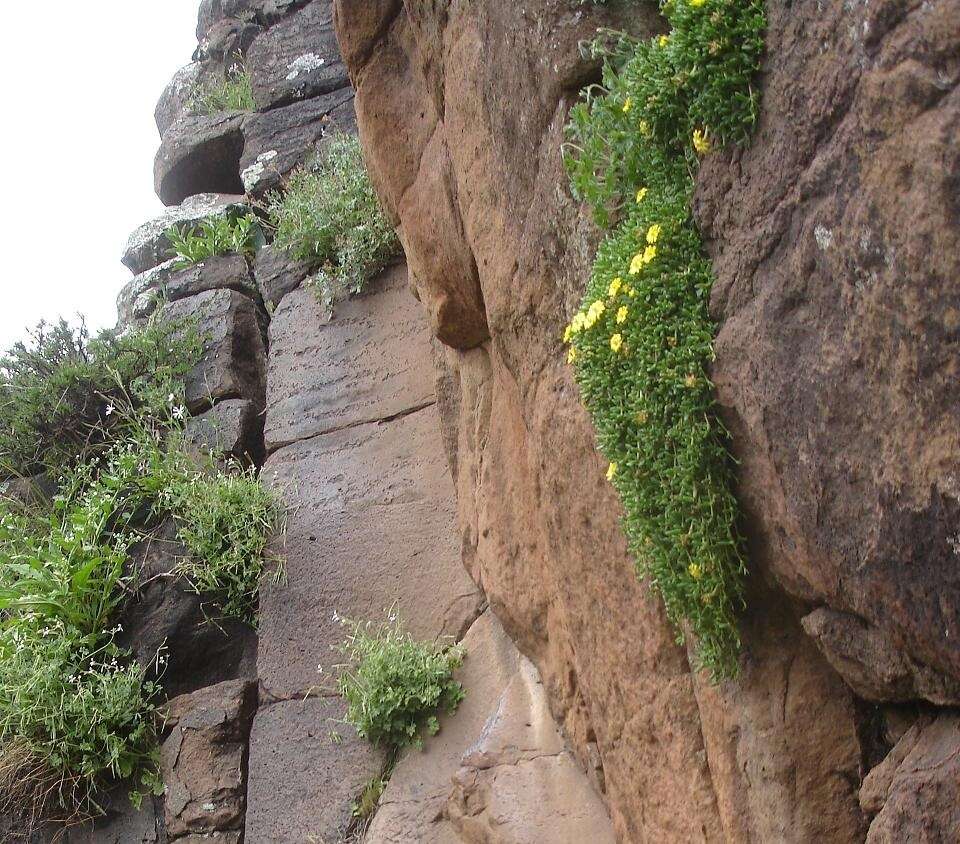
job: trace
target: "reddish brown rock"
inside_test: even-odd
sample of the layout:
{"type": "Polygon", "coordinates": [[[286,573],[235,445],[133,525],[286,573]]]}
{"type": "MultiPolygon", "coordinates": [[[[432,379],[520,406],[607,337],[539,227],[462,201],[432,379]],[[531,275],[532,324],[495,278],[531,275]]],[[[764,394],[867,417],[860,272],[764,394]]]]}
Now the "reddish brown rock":
{"type": "Polygon", "coordinates": [[[944,714],[935,719],[922,719],[904,736],[885,761],[868,776],[864,784],[864,808],[876,816],[869,828],[866,844],[900,844],[904,842],[921,842],[925,844],[946,844],[960,840],[960,718],[954,714],[944,714]]]}
{"type": "MultiPolygon", "coordinates": [[[[960,232],[956,191],[960,173],[960,62],[956,61],[960,6],[950,0],[908,4],[886,0],[855,9],[838,0],[811,12],[771,4],[760,123],[753,144],[741,154],[708,157],[701,175],[696,209],[715,257],[716,281],[711,308],[721,323],[713,375],[739,460],[741,497],[757,542],[753,563],[802,600],[862,619],[864,632],[854,650],[875,653],[874,675],[883,674],[893,653],[928,676],[905,693],[943,702],[940,690],[960,680],[960,543],[960,287],[960,232]]],[[[878,683],[874,677],[869,694],[895,700],[905,695],[903,682],[878,683]]],[[[820,636],[826,655],[838,666],[838,643],[820,636]]],[[[854,686],[865,691],[862,670],[854,686]]]]}
{"type": "Polygon", "coordinates": [[[161,767],[165,788],[165,819],[166,831],[171,840],[190,834],[206,834],[242,829],[246,802],[246,744],[256,706],[256,684],[237,679],[170,700],[165,711],[167,736],[161,748],[161,767]]]}
{"type": "Polygon", "coordinates": [[[161,318],[176,321],[188,320],[203,340],[203,352],[200,360],[186,376],[186,399],[189,410],[194,413],[204,410],[220,399],[235,398],[250,399],[258,409],[263,407],[265,398],[265,353],[259,313],[253,300],[233,290],[220,289],[209,291],[170,303],[161,310],[161,318]]]}
{"type": "Polygon", "coordinates": [[[400,265],[373,282],[364,295],[338,304],[332,319],[327,316],[314,290],[305,286],[287,296],[274,314],[270,328],[271,353],[269,362],[265,438],[268,452],[295,441],[342,428],[387,419],[435,404],[433,369],[428,330],[420,307],[409,291],[405,268],[400,265]]]}

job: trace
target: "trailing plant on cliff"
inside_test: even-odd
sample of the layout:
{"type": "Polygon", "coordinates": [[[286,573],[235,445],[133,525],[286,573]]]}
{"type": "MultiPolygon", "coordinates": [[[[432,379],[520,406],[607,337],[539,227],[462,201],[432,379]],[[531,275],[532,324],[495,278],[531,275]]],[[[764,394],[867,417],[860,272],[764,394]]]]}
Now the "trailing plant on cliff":
{"type": "Polygon", "coordinates": [[[300,259],[313,263],[318,269],[314,281],[321,298],[329,303],[343,295],[360,292],[366,283],[390,264],[402,250],[396,233],[382,210],[365,167],[359,140],[346,134],[333,135],[325,152],[312,166],[298,170],[290,178],[283,193],[273,193],[268,198],[270,212],[276,227],[275,244],[300,259]]]}
{"type": "Polygon", "coordinates": [[[661,595],[681,642],[688,630],[694,635],[700,665],[717,680],[736,674],[739,643],[736,614],[742,606],[746,566],[725,431],[718,418],[708,373],[715,330],[707,309],[713,274],[690,208],[699,158],[715,147],[746,140],[756,119],[757,94],[752,84],[762,53],[765,21],[762,0],[670,0],[661,6],[671,32],[641,42],[622,34],[602,33],[591,49],[605,57],[603,85],[588,89],[585,101],[572,110],[565,159],[576,195],[591,205],[598,224],[609,229],[597,255],[583,304],[564,333],[581,393],[596,428],[600,448],[610,461],[608,475],[624,503],[624,528],[640,572],[661,595]]]}

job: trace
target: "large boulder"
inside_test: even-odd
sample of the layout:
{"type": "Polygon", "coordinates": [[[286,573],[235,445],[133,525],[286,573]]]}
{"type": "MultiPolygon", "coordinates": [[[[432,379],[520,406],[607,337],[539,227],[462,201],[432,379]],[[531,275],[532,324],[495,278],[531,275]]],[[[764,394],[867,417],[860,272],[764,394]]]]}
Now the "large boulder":
{"type": "MultiPolygon", "coordinates": [[[[165,233],[173,227],[194,228],[205,220],[227,214],[245,214],[249,209],[242,195],[199,194],[190,197],[177,206],[166,209],[163,214],[150,220],[139,227],[129,236],[122,259],[123,264],[135,274],[141,274],[172,259],[172,247],[165,233]]],[[[174,268],[171,263],[167,269],[174,268]]]]}
{"type": "Polygon", "coordinates": [[[173,124],[181,117],[187,114],[188,106],[196,90],[204,77],[204,66],[198,62],[192,62],[177,71],[162,93],[155,109],[154,116],[161,138],[173,124]]]}
{"type": "Polygon", "coordinates": [[[346,834],[353,824],[352,805],[367,783],[380,775],[386,762],[385,753],[360,740],[352,729],[343,725],[344,706],[338,697],[321,696],[277,702],[262,706],[255,719],[250,739],[248,807],[246,818],[246,841],[261,844],[302,844],[313,841],[319,844],[335,844],[347,840],[346,834]]]}
{"type": "Polygon", "coordinates": [[[239,164],[243,149],[243,123],[245,115],[241,112],[225,112],[211,115],[182,115],[165,132],[155,160],[154,175],[156,193],[164,204],[169,206],[181,203],[188,197],[204,193],[243,193],[239,164]]]}
{"type": "Polygon", "coordinates": [[[165,728],[168,734],[161,748],[161,771],[165,787],[164,813],[166,833],[172,841],[189,834],[209,836],[223,832],[242,830],[246,805],[246,770],[247,742],[257,704],[256,682],[235,679],[169,701],[165,708],[165,728]]]}
{"type": "Polygon", "coordinates": [[[244,150],[240,160],[241,178],[245,189],[250,195],[259,197],[280,186],[285,176],[296,167],[309,161],[323,150],[325,138],[335,133],[354,133],[356,128],[352,89],[348,87],[307,101],[250,115],[244,126],[244,150]]]}
{"type": "Polygon", "coordinates": [[[601,844],[614,844],[613,829],[601,799],[566,746],[551,715],[540,679],[533,665],[519,653],[489,609],[471,627],[463,641],[467,656],[463,667],[457,675],[467,694],[454,716],[442,716],[440,734],[426,740],[423,750],[409,750],[396,766],[365,838],[367,844],[414,841],[430,844],[458,841],[575,844],[589,840],[601,844]]]}
{"type": "Polygon", "coordinates": [[[215,289],[169,303],[160,312],[160,319],[184,323],[188,329],[197,331],[203,341],[203,351],[200,359],[185,377],[187,408],[193,413],[202,411],[221,399],[240,398],[251,400],[259,409],[265,405],[265,351],[260,314],[254,300],[233,290],[215,289]]]}
{"type": "Polygon", "coordinates": [[[329,319],[314,290],[304,286],[287,296],[273,315],[270,328],[271,355],[269,363],[265,439],[268,452],[293,442],[338,429],[392,418],[436,403],[430,343],[422,311],[408,289],[405,267],[397,266],[372,283],[365,294],[337,305],[334,317],[329,319]]]}
{"type": "Polygon", "coordinates": [[[254,263],[253,272],[257,287],[267,309],[273,312],[287,294],[298,288],[311,272],[312,266],[311,262],[297,259],[282,249],[269,245],[259,250],[254,263]]]}
{"type": "Polygon", "coordinates": [[[304,100],[350,86],[346,70],[341,59],[333,26],[332,0],[313,0],[304,7],[286,17],[257,39],[250,49],[247,62],[253,85],[254,99],[259,110],[266,110],[298,100],[304,100]]]}

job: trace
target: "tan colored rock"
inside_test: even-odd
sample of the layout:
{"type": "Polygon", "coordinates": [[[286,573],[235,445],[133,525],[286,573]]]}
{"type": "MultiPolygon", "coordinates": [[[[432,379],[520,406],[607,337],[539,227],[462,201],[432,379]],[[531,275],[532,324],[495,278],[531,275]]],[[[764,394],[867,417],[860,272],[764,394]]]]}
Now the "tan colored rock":
{"type": "Polygon", "coordinates": [[[253,844],[341,844],[352,823],[352,804],[367,783],[381,772],[385,761],[384,754],[358,738],[352,728],[343,724],[344,705],[336,696],[283,701],[262,706],[255,719],[250,739],[248,807],[244,840],[253,844]]]}
{"type": "Polygon", "coordinates": [[[489,609],[471,627],[463,641],[468,656],[458,676],[466,691],[466,697],[455,715],[442,717],[440,734],[426,740],[423,751],[411,750],[400,761],[389,782],[365,839],[368,844],[390,844],[415,841],[431,844],[447,842],[551,842],[577,844],[590,838],[600,844],[614,841],[612,826],[601,800],[565,744],[550,713],[537,670],[518,651],[489,609]]]}
{"type": "Polygon", "coordinates": [[[930,723],[908,732],[891,754],[891,765],[883,764],[875,777],[873,771],[865,784],[876,792],[876,804],[882,799],[882,807],[870,826],[866,844],[901,844],[906,841],[921,844],[946,844],[960,840],[960,716],[951,713],[941,715],[930,723]]]}
{"type": "Polygon", "coordinates": [[[298,440],[350,426],[384,420],[429,406],[435,402],[433,368],[428,330],[420,307],[408,290],[406,269],[400,265],[373,282],[364,295],[338,304],[333,318],[329,319],[314,290],[304,287],[288,295],[276,311],[271,322],[265,439],[269,451],[298,440]]]}
{"type": "Polygon", "coordinates": [[[326,684],[339,655],[331,649],[344,640],[344,629],[334,614],[364,620],[380,620],[395,603],[414,636],[431,640],[441,634],[459,638],[479,612],[482,596],[461,567],[458,557],[452,489],[440,445],[436,410],[433,405],[388,422],[359,425],[297,443],[274,452],[265,465],[264,477],[289,508],[284,546],[286,583],[264,583],[261,588],[258,667],[261,680],[271,694],[286,696],[326,684]],[[326,673],[318,676],[318,664],[326,673]]]}

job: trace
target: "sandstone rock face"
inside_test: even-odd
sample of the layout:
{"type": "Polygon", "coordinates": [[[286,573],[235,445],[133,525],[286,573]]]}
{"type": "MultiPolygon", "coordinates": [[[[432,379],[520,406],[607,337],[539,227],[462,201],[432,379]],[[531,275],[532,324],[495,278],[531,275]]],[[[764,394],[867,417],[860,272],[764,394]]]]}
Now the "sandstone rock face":
{"type": "Polygon", "coordinates": [[[208,408],[213,402],[229,398],[245,398],[253,402],[258,408],[263,407],[265,396],[265,354],[259,316],[255,303],[251,299],[232,290],[216,289],[176,301],[163,307],[162,318],[175,321],[190,320],[203,339],[204,347],[200,362],[186,375],[186,399],[189,410],[193,413],[208,408]]]}
{"type": "MultiPolygon", "coordinates": [[[[709,159],[701,176],[697,211],[711,242],[718,276],[711,307],[721,323],[714,376],[740,464],[742,496],[755,537],[754,561],[794,597],[862,619],[859,634],[848,624],[845,649],[878,654],[877,674],[893,652],[928,678],[905,691],[943,703],[942,689],[960,680],[960,654],[956,629],[960,603],[957,527],[960,510],[960,360],[958,343],[960,248],[956,196],[960,167],[960,100],[956,51],[960,7],[948,0],[917,5],[883,2],[855,10],[837,1],[810,15],[781,7],[769,8],[768,59],[760,124],[753,144],[742,155],[709,159]]],[[[870,695],[896,700],[904,696],[904,683],[871,680],[870,695]]],[[[837,642],[818,637],[838,671],[837,642]]],[[[862,670],[850,683],[865,692],[862,670]]]]}
{"type": "Polygon", "coordinates": [[[309,437],[422,409],[436,402],[429,337],[420,308],[408,291],[405,267],[390,270],[366,295],[337,305],[335,316],[329,320],[313,289],[301,288],[287,296],[272,318],[270,335],[273,352],[270,358],[265,439],[268,450],[309,437]]]}
{"type": "Polygon", "coordinates": [[[615,841],[610,821],[598,795],[569,751],[550,714],[539,676],[531,663],[521,656],[489,609],[472,626],[463,641],[468,656],[458,676],[468,693],[455,716],[441,718],[441,732],[426,742],[423,751],[410,751],[397,765],[364,841],[370,844],[385,842],[496,842],[578,844],[588,840],[603,844],[615,841]]]}
{"type": "Polygon", "coordinates": [[[586,767],[596,753],[620,840],[862,840],[866,828],[858,803],[863,717],[853,693],[884,700],[924,697],[951,703],[960,655],[954,636],[960,596],[955,535],[958,522],[957,231],[957,4],[827,4],[821,9],[771,8],[761,125],[753,146],[738,157],[709,156],[701,176],[696,209],[716,256],[717,281],[712,309],[721,323],[714,374],[738,459],[755,575],[744,625],[744,672],[737,682],[714,690],[691,672],[655,604],[633,578],[616,523],[617,510],[568,372],[559,364],[561,327],[580,297],[596,237],[567,196],[559,152],[567,108],[597,70],[581,59],[575,44],[605,25],[648,37],[663,26],[652,8],[597,8],[557,2],[428,4],[337,0],[337,31],[356,92],[359,131],[379,193],[399,225],[413,282],[441,341],[439,405],[457,490],[465,561],[510,633],[541,670],[553,709],[586,767]],[[822,625],[811,641],[798,620],[820,606],[855,619],[839,637],[822,625]]]}
{"type": "Polygon", "coordinates": [[[211,115],[182,115],[163,135],[162,144],[157,154],[154,171],[156,192],[165,206],[177,205],[189,197],[201,193],[241,193],[243,189],[238,167],[243,148],[243,114],[237,111],[211,115]]]}

